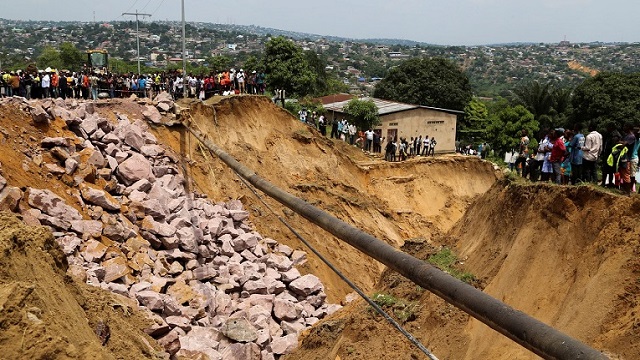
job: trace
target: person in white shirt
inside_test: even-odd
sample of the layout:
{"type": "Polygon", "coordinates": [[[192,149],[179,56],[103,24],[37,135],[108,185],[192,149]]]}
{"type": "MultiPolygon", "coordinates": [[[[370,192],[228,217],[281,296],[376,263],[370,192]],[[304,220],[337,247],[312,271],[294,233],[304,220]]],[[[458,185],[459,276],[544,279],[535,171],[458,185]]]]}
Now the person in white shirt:
{"type": "Polygon", "coordinates": [[[428,135],[424,137],[423,144],[422,156],[427,156],[430,150],[430,142],[431,142],[428,135]]]}
{"type": "Polygon", "coordinates": [[[237,81],[238,85],[238,89],[241,94],[245,93],[245,75],[243,69],[240,69],[239,73],[236,76],[237,81]]]}
{"type": "Polygon", "coordinates": [[[370,129],[364,132],[366,140],[365,147],[366,152],[367,151],[371,151],[371,147],[373,143],[374,137],[374,132],[370,129]]]}
{"type": "Polygon", "coordinates": [[[602,152],[603,140],[602,135],[596,131],[596,126],[594,122],[588,126],[589,134],[586,136],[584,146],[582,146],[583,156],[583,174],[585,182],[597,183],[597,169],[596,164],[602,152]]]}
{"type": "Polygon", "coordinates": [[[355,136],[357,132],[357,128],[354,124],[350,124],[348,128],[349,137],[349,141],[350,145],[354,145],[355,143],[355,136]]]}
{"type": "Polygon", "coordinates": [[[44,76],[42,76],[41,84],[42,92],[44,98],[49,98],[50,96],[50,88],[51,84],[50,80],[50,76],[49,72],[46,72],[44,76]]]}

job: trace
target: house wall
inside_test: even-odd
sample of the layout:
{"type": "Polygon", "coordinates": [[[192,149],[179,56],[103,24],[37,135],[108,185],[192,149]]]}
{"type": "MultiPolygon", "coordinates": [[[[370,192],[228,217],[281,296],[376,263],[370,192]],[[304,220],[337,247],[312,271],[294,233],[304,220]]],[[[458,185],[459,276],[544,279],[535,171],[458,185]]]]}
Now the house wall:
{"type": "Polygon", "coordinates": [[[381,125],[375,128],[381,131],[382,137],[387,137],[395,131],[398,138],[405,137],[408,141],[411,137],[428,136],[430,138],[435,137],[437,142],[436,151],[440,153],[447,152],[455,152],[456,115],[440,111],[429,109],[419,108],[417,109],[402,111],[381,116],[381,125]]]}

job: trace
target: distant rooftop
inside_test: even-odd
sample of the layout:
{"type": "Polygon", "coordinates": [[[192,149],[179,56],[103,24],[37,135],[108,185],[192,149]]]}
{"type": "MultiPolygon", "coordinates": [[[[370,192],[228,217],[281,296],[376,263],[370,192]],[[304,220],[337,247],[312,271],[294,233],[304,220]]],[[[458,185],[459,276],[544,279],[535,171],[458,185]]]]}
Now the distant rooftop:
{"type": "MultiPolygon", "coordinates": [[[[404,111],[420,108],[435,110],[455,114],[461,114],[465,113],[462,111],[426,106],[402,103],[393,101],[369,97],[364,97],[359,99],[365,101],[372,100],[378,109],[378,113],[380,116],[394,113],[404,111]]],[[[331,111],[337,111],[342,112],[345,105],[346,106],[351,99],[339,101],[324,104],[324,108],[331,111]]],[[[330,95],[323,98],[331,98],[332,95],[330,95]]]]}

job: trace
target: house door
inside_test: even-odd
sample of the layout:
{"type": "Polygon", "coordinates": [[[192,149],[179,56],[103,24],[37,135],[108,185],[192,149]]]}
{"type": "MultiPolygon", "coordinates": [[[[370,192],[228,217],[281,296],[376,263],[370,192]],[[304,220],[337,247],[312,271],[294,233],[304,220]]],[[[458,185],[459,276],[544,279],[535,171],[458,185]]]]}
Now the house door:
{"type": "Polygon", "coordinates": [[[387,142],[391,141],[395,141],[397,134],[397,129],[388,129],[387,132],[387,142]]]}

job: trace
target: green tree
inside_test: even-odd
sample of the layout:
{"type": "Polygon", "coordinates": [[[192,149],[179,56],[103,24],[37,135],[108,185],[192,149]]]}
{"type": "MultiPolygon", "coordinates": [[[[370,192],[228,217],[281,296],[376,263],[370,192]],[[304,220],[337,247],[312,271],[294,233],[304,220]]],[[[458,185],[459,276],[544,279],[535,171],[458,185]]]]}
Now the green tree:
{"type": "Polygon", "coordinates": [[[310,68],[301,48],[296,45],[291,41],[281,36],[270,39],[265,45],[264,56],[262,60],[262,66],[267,76],[266,82],[269,90],[280,89],[284,89],[289,96],[300,97],[313,93],[317,77],[316,73],[310,68]]]}
{"type": "Polygon", "coordinates": [[[464,110],[465,114],[462,120],[458,122],[457,131],[458,132],[457,137],[460,140],[464,140],[472,142],[483,142],[487,141],[488,130],[491,124],[491,120],[489,116],[489,111],[485,103],[476,97],[474,97],[467,105],[464,110]]]}
{"type": "Polygon", "coordinates": [[[65,42],[60,45],[59,50],[61,65],[63,68],[71,70],[77,70],[81,69],[85,59],[82,52],[77,49],[71,42],[65,42]]]}
{"type": "Polygon", "coordinates": [[[355,124],[358,129],[369,129],[379,124],[379,119],[378,108],[372,100],[351,99],[343,109],[343,110],[355,124]]]}
{"type": "Polygon", "coordinates": [[[617,73],[600,73],[594,77],[586,80],[575,89],[572,101],[573,110],[571,119],[584,123],[597,122],[599,129],[604,130],[607,122],[612,121],[619,127],[629,121],[640,124],[640,73],[625,74],[617,73]]]}
{"type": "Polygon", "coordinates": [[[533,114],[536,119],[543,115],[549,115],[553,107],[552,85],[550,81],[542,85],[538,80],[518,87],[513,90],[514,99],[516,104],[522,105],[533,114]]]}
{"type": "Polygon", "coordinates": [[[374,91],[374,96],[385,99],[402,102],[458,110],[463,110],[472,97],[472,90],[467,76],[451,61],[441,58],[416,58],[405,61],[400,65],[389,70],[388,76],[377,84],[374,91]]]}
{"type": "Polygon", "coordinates": [[[221,71],[228,70],[230,69],[230,65],[232,61],[228,56],[222,55],[218,55],[220,56],[213,56],[208,59],[209,66],[211,70],[216,71],[221,71]]]}
{"type": "Polygon", "coordinates": [[[513,90],[514,102],[517,104],[522,105],[529,110],[540,123],[540,127],[549,128],[556,126],[564,126],[570,109],[570,104],[572,93],[572,89],[564,87],[559,87],[550,82],[542,84],[538,81],[534,81],[521,86],[513,90]]]}
{"type": "MultiPolygon", "coordinates": [[[[530,112],[522,105],[518,105],[514,107],[508,106],[497,113],[494,118],[488,130],[488,136],[487,141],[498,154],[501,154],[518,147],[522,129],[528,130],[529,135],[536,134],[539,129],[539,123],[530,112]]],[[[535,146],[530,143],[530,147],[535,146]]]]}
{"type": "Polygon", "coordinates": [[[250,55],[246,60],[244,63],[244,68],[245,72],[258,71],[259,69],[260,64],[260,60],[254,55],[250,55]]]}
{"type": "Polygon", "coordinates": [[[50,46],[45,47],[40,55],[37,59],[37,64],[40,69],[43,69],[47,67],[56,68],[60,68],[62,64],[62,60],[59,51],[54,48],[50,46]]]}

